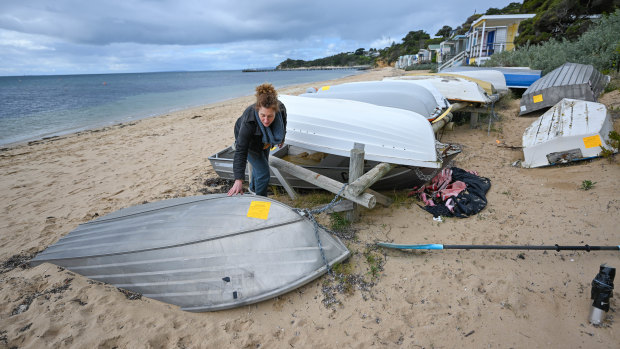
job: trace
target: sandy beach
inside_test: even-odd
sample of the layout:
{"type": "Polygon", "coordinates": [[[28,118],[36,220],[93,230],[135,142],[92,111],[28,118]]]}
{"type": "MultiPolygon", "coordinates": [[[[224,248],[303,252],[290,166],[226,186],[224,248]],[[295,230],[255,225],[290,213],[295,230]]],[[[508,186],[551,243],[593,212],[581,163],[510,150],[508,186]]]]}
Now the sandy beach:
{"type": "MultiPolygon", "coordinates": [[[[487,207],[477,215],[465,219],[449,218],[439,223],[404,192],[386,194],[400,197],[396,204],[364,211],[360,222],[353,225],[357,239],[346,241],[353,254],[346,264],[353,274],[362,275],[368,284],[335,295],[336,303],[328,308],[323,302],[327,275],[283,296],[249,306],[211,313],[190,313],[152,299],[127,296],[114,286],[97,282],[48,263],[29,268],[22,264],[82,223],[125,207],[175,197],[202,195],[206,181],[217,177],[206,158],[234,142],[233,124],[254,97],[248,96],[129,123],[0,149],[0,263],[0,348],[305,348],[309,347],[496,348],[619,348],[620,336],[617,312],[620,304],[620,287],[616,287],[604,325],[596,328],[588,323],[591,282],[603,262],[620,269],[620,253],[611,251],[591,252],[493,251],[451,250],[427,252],[405,252],[374,248],[375,240],[402,243],[576,245],[619,245],[620,189],[620,160],[597,159],[565,166],[531,169],[511,166],[524,155],[520,149],[522,133],[540,113],[518,118],[519,99],[497,105],[502,120],[493,124],[489,135],[483,119],[475,130],[468,123],[441,134],[441,141],[461,144],[464,151],[455,158],[454,166],[475,171],[491,180],[487,207]],[[590,191],[579,189],[585,179],[596,183],[590,191]]],[[[334,81],[299,85],[279,90],[283,94],[301,94],[309,87],[353,81],[376,80],[405,72],[385,67],[334,81]]],[[[619,108],[620,90],[605,94],[599,102],[619,108]]],[[[613,127],[620,132],[620,122],[615,118],[613,127]]],[[[290,201],[281,194],[278,199],[290,205],[290,201]]]]}

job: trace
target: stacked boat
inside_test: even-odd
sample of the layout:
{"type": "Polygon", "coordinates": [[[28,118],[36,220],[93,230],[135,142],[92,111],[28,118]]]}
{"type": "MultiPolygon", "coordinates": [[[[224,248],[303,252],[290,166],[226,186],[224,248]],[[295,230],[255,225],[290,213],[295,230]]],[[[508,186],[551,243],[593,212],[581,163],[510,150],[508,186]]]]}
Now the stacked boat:
{"type": "MultiPolygon", "coordinates": [[[[364,144],[366,171],[379,163],[384,162],[398,165],[374,185],[372,189],[388,189],[412,187],[422,183],[424,177],[434,172],[460,151],[460,147],[436,142],[433,129],[428,120],[439,118],[451,105],[436,89],[428,90],[416,85],[401,81],[376,81],[370,82],[346,84],[322,88],[320,92],[298,96],[280,95],[279,99],[287,106],[287,131],[285,148],[272,150],[272,155],[300,165],[317,173],[342,182],[347,181],[350,150],[357,144],[364,144]]],[[[209,157],[212,166],[222,178],[233,179],[232,166],[234,151],[229,147],[209,157]]],[[[301,188],[315,188],[314,185],[295,178],[288,177],[291,186],[301,188]]],[[[271,184],[281,185],[272,170],[271,184]]]]}
{"type": "MultiPolygon", "coordinates": [[[[449,115],[454,102],[464,102],[474,105],[482,105],[491,103],[507,90],[504,77],[488,72],[479,78],[455,74],[427,74],[387,78],[382,81],[365,81],[323,86],[298,96],[283,95],[278,98],[286,105],[288,115],[286,145],[283,149],[272,149],[272,156],[286,159],[322,175],[343,182],[348,176],[349,155],[356,143],[364,145],[366,171],[381,162],[398,165],[385,176],[373,185],[372,189],[389,189],[411,187],[421,184],[461,151],[457,145],[443,144],[435,140],[433,124],[449,115]]],[[[232,160],[235,152],[229,147],[210,156],[209,160],[216,172],[223,178],[232,179],[232,160]]],[[[291,186],[301,188],[315,188],[314,185],[289,176],[291,186]]],[[[279,181],[272,171],[271,184],[280,185],[279,181]]]]}
{"type": "Polygon", "coordinates": [[[542,71],[530,69],[529,67],[485,67],[463,66],[458,66],[441,70],[441,73],[452,73],[471,77],[491,82],[498,90],[502,90],[502,79],[506,88],[522,89],[526,89],[535,82],[542,76],[542,71]]]}
{"type": "Polygon", "coordinates": [[[543,109],[548,109],[529,126],[524,133],[522,140],[524,156],[523,167],[540,167],[598,157],[610,139],[609,134],[613,130],[611,118],[604,104],[595,102],[611,78],[596,71],[593,66],[573,63],[565,63],[531,85],[523,94],[520,104],[520,115],[528,114],[543,109]]]}

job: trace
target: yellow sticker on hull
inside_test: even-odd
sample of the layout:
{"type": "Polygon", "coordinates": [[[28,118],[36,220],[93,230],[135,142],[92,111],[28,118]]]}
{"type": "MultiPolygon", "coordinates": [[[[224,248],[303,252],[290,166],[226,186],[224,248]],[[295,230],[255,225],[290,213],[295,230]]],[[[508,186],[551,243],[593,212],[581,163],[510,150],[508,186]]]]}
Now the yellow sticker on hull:
{"type": "Polygon", "coordinates": [[[583,138],[583,140],[585,148],[591,148],[598,147],[602,145],[601,139],[599,135],[596,135],[592,136],[583,138]]]}
{"type": "Polygon", "coordinates": [[[329,84],[328,86],[323,86],[319,89],[322,91],[326,91],[330,89],[330,88],[329,84]]]}
{"type": "Polygon", "coordinates": [[[249,209],[246,217],[255,218],[266,220],[268,217],[270,209],[271,202],[257,201],[251,201],[249,209]]]}
{"type": "Polygon", "coordinates": [[[543,95],[541,94],[537,95],[534,95],[533,98],[533,103],[538,103],[543,101],[543,95]]]}

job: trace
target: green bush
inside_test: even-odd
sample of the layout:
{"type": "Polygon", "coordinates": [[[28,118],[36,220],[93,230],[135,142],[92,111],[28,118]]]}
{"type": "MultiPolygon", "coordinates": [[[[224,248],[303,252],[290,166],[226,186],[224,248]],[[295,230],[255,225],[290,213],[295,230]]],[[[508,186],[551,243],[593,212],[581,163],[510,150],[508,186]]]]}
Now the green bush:
{"type": "Polygon", "coordinates": [[[437,64],[435,63],[423,63],[421,64],[416,64],[409,66],[405,68],[405,71],[420,70],[427,70],[436,71],[437,69],[437,64]]]}
{"type": "Polygon", "coordinates": [[[484,66],[524,66],[541,70],[545,74],[567,62],[589,64],[601,71],[619,70],[620,57],[620,9],[612,14],[604,16],[575,42],[571,42],[565,39],[561,41],[553,39],[539,45],[527,45],[514,51],[506,51],[495,54],[486,62],[484,66]]]}

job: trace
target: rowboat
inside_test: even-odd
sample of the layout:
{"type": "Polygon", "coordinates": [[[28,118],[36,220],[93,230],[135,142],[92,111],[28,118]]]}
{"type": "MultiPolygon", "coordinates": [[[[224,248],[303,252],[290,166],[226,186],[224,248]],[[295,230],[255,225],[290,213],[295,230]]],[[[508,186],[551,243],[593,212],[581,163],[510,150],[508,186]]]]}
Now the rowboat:
{"type": "Polygon", "coordinates": [[[458,66],[444,69],[440,72],[454,72],[458,71],[461,72],[465,71],[472,72],[476,72],[490,70],[498,71],[503,74],[508,88],[517,88],[522,89],[527,88],[542,76],[542,71],[530,69],[529,67],[482,67],[458,66]]]}
{"type": "Polygon", "coordinates": [[[311,221],[286,205],[268,198],[249,195],[227,197],[223,194],[170,199],[125,208],[81,225],[39,254],[31,262],[32,266],[50,262],[90,278],[120,287],[160,301],[180,306],[182,310],[197,312],[233,308],[266,300],[293,290],[319,277],[327,271],[326,263],[332,265],[346,259],[350,253],[340,240],[320,228],[316,231],[311,221]]]}
{"type": "MultiPolygon", "coordinates": [[[[349,169],[349,157],[313,151],[289,145],[283,147],[272,150],[270,156],[274,156],[305,168],[323,176],[345,183],[348,181],[349,169]]],[[[370,188],[376,190],[386,190],[412,188],[421,185],[426,182],[429,177],[433,177],[438,170],[433,168],[423,168],[404,166],[397,166],[385,175],[370,188]]],[[[234,180],[233,166],[234,150],[230,146],[208,157],[212,167],[221,178],[234,180]]],[[[445,144],[437,142],[437,152],[442,154],[442,166],[448,163],[462,150],[456,145],[445,144]]],[[[289,174],[282,172],[283,176],[292,187],[304,189],[319,189],[316,186],[289,174]]],[[[280,182],[273,172],[271,172],[269,185],[281,186],[280,182]]],[[[367,172],[379,163],[375,161],[365,161],[364,172],[367,172]]],[[[246,180],[250,177],[246,168],[246,180]]]]}
{"type": "MultiPolygon", "coordinates": [[[[508,91],[508,88],[505,76],[500,71],[496,70],[457,70],[456,68],[449,71],[443,71],[437,75],[453,74],[459,77],[467,77],[472,78],[492,84],[495,90],[499,93],[503,93],[508,91]]],[[[490,92],[487,89],[484,90],[488,93],[490,92]]]]}
{"type": "Polygon", "coordinates": [[[375,81],[355,82],[329,86],[323,86],[315,93],[306,93],[301,95],[302,97],[319,98],[343,99],[369,103],[381,106],[397,108],[412,111],[426,117],[427,119],[432,120],[441,115],[443,111],[449,107],[449,103],[434,86],[430,88],[401,81],[395,80],[387,80],[383,81],[375,81]]]}
{"type": "Polygon", "coordinates": [[[522,140],[524,156],[523,167],[538,167],[545,166],[597,157],[609,139],[609,134],[613,129],[611,118],[608,114],[605,105],[598,103],[572,99],[563,99],[543,114],[525,130],[522,140]]]}
{"type": "Polygon", "coordinates": [[[462,74],[452,73],[411,73],[404,76],[441,76],[446,77],[446,76],[459,78],[467,80],[475,83],[485,91],[488,95],[492,95],[497,93],[497,91],[493,84],[485,80],[483,80],[462,74]]]}
{"type": "Polygon", "coordinates": [[[426,117],[408,110],[386,107],[351,100],[314,98],[284,95],[278,97],[286,106],[288,117],[286,139],[287,144],[313,151],[348,157],[356,142],[365,145],[365,160],[409,166],[429,168],[441,168],[441,160],[436,153],[434,132],[426,117]]]}
{"type": "Polygon", "coordinates": [[[555,69],[535,82],[524,92],[520,101],[520,115],[550,107],[554,105],[564,98],[569,98],[595,102],[610,80],[610,77],[602,74],[595,69],[592,65],[586,65],[574,63],[566,63],[555,69]]]}
{"type": "Polygon", "coordinates": [[[451,101],[464,102],[469,102],[485,104],[491,103],[491,100],[485,91],[476,83],[463,78],[452,76],[414,75],[403,76],[384,78],[384,80],[397,80],[406,81],[410,83],[424,85],[430,83],[447,99],[451,101]]]}

